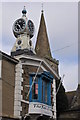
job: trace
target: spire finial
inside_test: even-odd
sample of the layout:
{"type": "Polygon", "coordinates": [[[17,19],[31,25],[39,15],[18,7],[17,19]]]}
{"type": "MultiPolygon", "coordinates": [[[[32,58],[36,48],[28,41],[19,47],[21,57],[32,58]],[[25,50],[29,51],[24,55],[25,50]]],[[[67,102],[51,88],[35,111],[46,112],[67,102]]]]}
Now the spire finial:
{"type": "Polygon", "coordinates": [[[41,10],[42,14],[44,10],[43,9],[43,1],[42,4],[42,12],[41,10]]]}
{"type": "Polygon", "coordinates": [[[25,5],[22,11],[23,16],[26,16],[27,11],[26,10],[25,5]]]}

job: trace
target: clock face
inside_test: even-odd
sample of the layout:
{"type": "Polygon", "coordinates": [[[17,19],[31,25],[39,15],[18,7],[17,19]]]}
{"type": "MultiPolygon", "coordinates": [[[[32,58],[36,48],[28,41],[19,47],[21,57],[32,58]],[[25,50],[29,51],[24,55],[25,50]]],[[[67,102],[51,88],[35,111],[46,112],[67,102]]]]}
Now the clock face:
{"type": "Polygon", "coordinates": [[[15,22],[13,27],[13,31],[17,33],[20,33],[24,31],[26,27],[26,23],[24,19],[20,18],[22,19],[19,19],[15,22]]]}
{"type": "Polygon", "coordinates": [[[29,19],[27,24],[29,32],[29,33],[32,37],[33,36],[34,30],[34,25],[32,21],[30,20],[29,19]]]}

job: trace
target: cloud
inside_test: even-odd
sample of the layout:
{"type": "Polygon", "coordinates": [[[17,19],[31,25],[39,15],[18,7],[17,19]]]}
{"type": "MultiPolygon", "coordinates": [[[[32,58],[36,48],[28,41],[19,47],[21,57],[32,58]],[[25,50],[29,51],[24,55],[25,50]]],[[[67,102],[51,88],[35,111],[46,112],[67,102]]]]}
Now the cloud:
{"type": "MultiPolygon", "coordinates": [[[[32,0],[34,1],[30,0],[27,0],[27,2],[78,2],[80,0],[40,0],[36,1],[38,0],[32,0]]],[[[2,0],[2,2],[25,2],[25,0],[2,0]]]]}
{"type": "MultiPolygon", "coordinates": [[[[1,18],[0,21],[0,49],[2,49],[2,20],[1,18]]],[[[0,3],[0,15],[2,19],[2,4],[2,3],[0,3]]]]}
{"type": "Polygon", "coordinates": [[[63,63],[65,64],[61,63],[60,64],[60,74],[62,77],[64,73],[65,75],[65,76],[63,80],[63,84],[67,92],[68,91],[76,90],[78,85],[78,64],[73,63],[75,64],[71,63],[73,64],[69,63],[71,64],[67,64],[63,63]]]}
{"type": "Polygon", "coordinates": [[[66,46],[70,46],[70,47],[65,49],[61,51],[55,52],[53,52],[53,58],[57,53],[57,56],[61,56],[67,58],[70,56],[74,56],[74,53],[76,56],[78,52],[77,48],[78,50],[78,7],[77,3],[55,3],[51,5],[49,2],[49,4],[45,6],[46,15],[48,15],[44,17],[46,17],[47,28],[49,39],[49,40],[51,44],[50,44],[52,51],[62,48],[66,46]]]}

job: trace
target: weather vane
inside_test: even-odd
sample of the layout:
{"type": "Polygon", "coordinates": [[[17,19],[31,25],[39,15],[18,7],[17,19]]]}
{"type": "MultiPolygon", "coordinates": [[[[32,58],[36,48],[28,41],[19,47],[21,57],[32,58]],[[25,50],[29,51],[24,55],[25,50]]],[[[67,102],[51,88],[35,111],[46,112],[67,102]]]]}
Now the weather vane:
{"type": "Polygon", "coordinates": [[[42,3],[42,13],[43,11],[43,1],[42,3]]]}

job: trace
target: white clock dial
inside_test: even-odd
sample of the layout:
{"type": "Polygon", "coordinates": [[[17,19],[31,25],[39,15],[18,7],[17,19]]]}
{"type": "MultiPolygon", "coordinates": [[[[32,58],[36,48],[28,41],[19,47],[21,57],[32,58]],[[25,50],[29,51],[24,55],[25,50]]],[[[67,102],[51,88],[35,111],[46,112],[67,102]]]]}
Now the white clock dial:
{"type": "Polygon", "coordinates": [[[34,34],[34,25],[32,21],[30,20],[29,19],[27,25],[30,36],[32,38],[34,34]]]}
{"type": "Polygon", "coordinates": [[[26,23],[24,19],[20,18],[22,19],[18,19],[17,22],[16,20],[13,26],[13,31],[17,33],[20,33],[24,31],[26,27],[26,23]]]}

